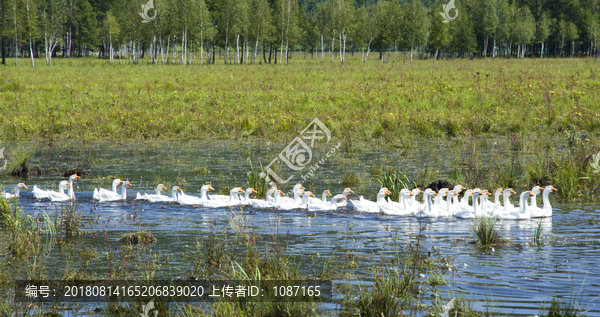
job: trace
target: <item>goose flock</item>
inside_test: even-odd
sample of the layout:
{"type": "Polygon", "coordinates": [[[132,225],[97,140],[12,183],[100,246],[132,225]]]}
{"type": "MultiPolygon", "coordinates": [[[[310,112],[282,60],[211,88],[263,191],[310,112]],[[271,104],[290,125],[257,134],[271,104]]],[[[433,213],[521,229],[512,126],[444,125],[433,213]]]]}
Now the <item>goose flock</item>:
{"type": "MultiPolygon", "coordinates": [[[[364,213],[376,213],[385,215],[410,216],[426,218],[453,217],[464,219],[483,217],[512,220],[521,220],[548,217],[552,217],[552,207],[547,196],[557,189],[552,186],[541,187],[537,185],[530,190],[522,192],[519,196],[518,206],[514,206],[510,199],[511,195],[516,194],[511,188],[505,189],[500,188],[494,191],[493,202],[488,199],[493,195],[488,191],[477,188],[471,190],[457,184],[453,189],[443,188],[436,192],[428,187],[423,191],[417,188],[411,190],[403,189],[399,192],[398,203],[388,198],[391,193],[387,188],[380,188],[376,201],[370,201],[361,196],[357,198],[350,197],[354,192],[349,188],[344,189],[341,193],[328,199],[332,192],[324,190],[320,199],[297,183],[292,190],[293,197],[286,197],[283,191],[274,186],[268,189],[265,199],[256,199],[249,197],[257,192],[254,188],[233,187],[228,195],[208,195],[214,188],[210,185],[201,186],[200,197],[185,194],[179,186],[173,186],[169,196],[161,193],[168,189],[161,183],[155,189],[155,193],[142,195],[138,191],[135,200],[144,200],[150,203],[176,203],[182,205],[190,205],[208,208],[224,208],[238,206],[249,206],[255,209],[325,211],[347,210],[364,213]],[[541,208],[537,206],[536,197],[541,194],[543,204],[541,208]],[[422,201],[416,200],[419,194],[423,195],[422,201]],[[464,190],[464,196],[459,200],[459,194],[464,190]]],[[[76,199],[72,183],[81,178],[76,174],[72,174],[68,180],[60,182],[58,191],[44,190],[34,186],[33,194],[36,199],[46,199],[56,202],[72,201],[76,199]]],[[[114,179],[111,190],[95,188],[92,197],[100,202],[125,201],[127,197],[127,189],[133,185],[128,181],[114,179]],[[121,185],[121,193],[117,192],[121,185]]],[[[23,183],[19,183],[15,188],[14,193],[2,193],[4,198],[19,197],[20,191],[29,188],[23,183]]]]}

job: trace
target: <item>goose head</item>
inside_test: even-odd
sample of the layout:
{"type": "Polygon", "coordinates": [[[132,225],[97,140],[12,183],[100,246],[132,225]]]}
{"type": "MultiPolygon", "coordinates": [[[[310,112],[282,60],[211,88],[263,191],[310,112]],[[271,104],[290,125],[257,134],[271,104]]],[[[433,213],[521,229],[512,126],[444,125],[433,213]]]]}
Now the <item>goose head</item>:
{"type": "Polygon", "coordinates": [[[58,187],[60,192],[64,192],[65,189],[68,189],[68,181],[60,181],[58,187]]]}
{"type": "Polygon", "coordinates": [[[331,192],[328,190],[324,190],[322,194],[322,200],[323,202],[327,202],[327,197],[330,196],[331,196],[331,192]]]}
{"type": "Polygon", "coordinates": [[[423,191],[418,188],[414,188],[411,192],[413,195],[411,196],[417,197],[415,196],[419,196],[418,195],[423,193],[423,191]]]}
{"type": "Polygon", "coordinates": [[[385,196],[388,195],[392,194],[391,193],[386,187],[380,189],[377,195],[377,202],[380,202],[385,200],[385,196]]]}
{"type": "Polygon", "coordinates": [[[123,183],[124,182],[120,179],[114,179],[112,182],[112,188],[114,192],[116,192],[119,185],[123,183]]]}
{"type": "Polygon", "coordinates": [[[159,184],[156,188],[156,191],[157,195],[160,195],[162,191],[167,189],[163,184],[159,184]]]}
{"type": "Polygon", "coordinates": [[[454,192],[455,190],[457,194],[464,190],[466,190],[466,188],[459,184],[460,185],[456,185],[453,189],[454,192]]]}
{"type": "Polygon", "coordinates": [[[128,181],[124,181],[126,182],[123,182],[122,188],[128,188],[133,185],[128,181]]]}
{"type": "Polygon", "coordinates": [[[342,194],[344,197],[348,197],[350,194],[355,193],[349,188],[345,188],[342,193],[342,194]]]}
{"type": "Polygon", "coordinates": [[[245,199],[249,199],[249,196],[252,194],[254,194],[258,192],[253,188],[247,188],[245,192],[245,199]]]}
{"type": "Polygon", "coordinates": [[[539,195],[541,192],[541,187],[539,186],[534,186],[531,190],[532,194],[535,195],[539,195]]]}
{"type": "Polygon", "coordinates": [[[308,202],[308,197],[314,197],[314,193],[313,195],[312,192],[308,191],[304,191],[303,195],[302,196],[302,205],[307,204],[308,202]]]}
{"type": "Polygon", "coordinates": [[[474,191],[473,189],[470,189],[466,190],[464,194],[464,198],[467,198],[468,200],[468,197],[472,196],[474,191]]]}
{"type": "Polygon", "coordinates": [[[458,191],[456,190],[452,190],[448,192],[447,197],[448,197],[447,200],[448,202],[452,201],[452,199],[456,196],[458,196],[458,191]]]}
{"type": "Polygon", "coordinates": [[[552,192],[557,191],[557,188],[555,188],[551,185],[547,186],[546,186],[543,191],[544,194],[548,193],[548,194],[552,192]]]}
{"type": "Polygon", "coordinates": [[[16,187],[21,190],[24,189],[28,189],[28,187],[24,184],[26,183],[19,183],[16,187]]]}
{"type": "Polygon", "coordinates": [[[80,179],[81,177],[76,174],[74,174],[70,176],[69,179],[70,181],[74,181],[80,179]]]}
{"type": "Polygon", "coordinates": [[[271,195],[273,195],[276,190],[276,188],[275,187],[272,187],[268,188],[265,198],[265,199],[267,202],[271,200],[272,199],[271,195]]]}

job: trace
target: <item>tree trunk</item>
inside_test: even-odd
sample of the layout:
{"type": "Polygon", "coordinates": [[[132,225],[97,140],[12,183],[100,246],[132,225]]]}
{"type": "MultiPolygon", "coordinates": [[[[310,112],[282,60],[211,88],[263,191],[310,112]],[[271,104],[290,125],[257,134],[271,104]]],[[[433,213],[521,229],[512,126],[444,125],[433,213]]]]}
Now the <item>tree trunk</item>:
{"type": "Polygon", "coordinates": [[[227,56],[228,40],[228,23],[227,21],[226,32],[226,38],[225,45],[224,60],[224,64],[227,64],[227,56]]]}
{"type": "Polygon", "coordinates": [[[411,42],[410,58],[410,62],[412,65],[413,56],[413,52],[414,42],[411,42]]]}
{"type": "Polygon", "coordinates": [[[540,59],[544,58],[543,57],[544,44],[542,41],[541,46],[540,55],[540,59]]]}
{"type": "Polygon", "coordinates": [[[435,54],[434,61],[434,65],[437,59],[438,53],[438,49],[436,49],[435,54]]]}
{"type": "Polygon", "coordinates": [[[321,33],[321,45],[322,49],[321,62],[323,61],[324,55],[324,43],[323,36],[321,33]]]}

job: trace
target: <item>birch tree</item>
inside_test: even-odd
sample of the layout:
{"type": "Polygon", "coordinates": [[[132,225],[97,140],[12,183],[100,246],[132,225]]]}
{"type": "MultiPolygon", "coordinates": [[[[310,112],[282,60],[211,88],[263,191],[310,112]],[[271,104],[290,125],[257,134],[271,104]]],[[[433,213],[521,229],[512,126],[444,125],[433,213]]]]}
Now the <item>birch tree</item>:
{"type": "Polygon", "coordinates": [[[434,63],[436,62],[439,50],[443,49],[448,46],[451,41],[452,37],[450,33],[450,27],[449,23],[444,23],[442,18],[439,13],[439,10],[445,2],[442,0],[437,0],[432,6],[429,15],[430,23],[431,27],[429,35],[429,43],[435,50],[434,63]]]}
{"type": "Polygon", "coordinates": [[[196,4],[198,8],[198,28],[201,51],[201,65],[205,64],[204,63],[204,38],[212,38],[213,34],[212,20],[207,6],[204,0],[197,0],[196,4]]]}
{"type": "Polygon", "coordinates": [[[543,57],[544,48],[544,44],[550,34],[551,26],[551,21],[547,13],[543,13],[540,17],[541,18],[537,21],[536,28],[536,35],[535,33],[536,42],[541,44],[540,53],[540,59],[544,58],[543,57]]]}
{"type": "Polygon", "coordinates": [[[32,0],[24,0],[25,4],[25,10],[26,18],[25,31],[28,36],[29,42],[29,48],[32,68],[35,66],[33,50],[33,42],[37,36],[39,31],[38,26],[39,28],[38,21],[38,10],[37,3],[32,0]]]}
{"type": "Polygon", "coordinates": [[[426,26],[426,15],[425,10],[421,4],[420,0],[411,0],[405,7],[403,16],[404,26],[404,34],[407,44],[410,45],[410,60],[412,64],[414,46],[415,47],[423,44],[427,41],[426,26]]]}
{"type": "Polygon", "coordinates": [[[104,32],[107,36],[109,41],[109,60],[111,64],[114,63],[114,55],[113,40],[117,41],[120,31],[120,27],[117,20],[111,11],[109,11],[106,16],[104,22],[104,32]]]}

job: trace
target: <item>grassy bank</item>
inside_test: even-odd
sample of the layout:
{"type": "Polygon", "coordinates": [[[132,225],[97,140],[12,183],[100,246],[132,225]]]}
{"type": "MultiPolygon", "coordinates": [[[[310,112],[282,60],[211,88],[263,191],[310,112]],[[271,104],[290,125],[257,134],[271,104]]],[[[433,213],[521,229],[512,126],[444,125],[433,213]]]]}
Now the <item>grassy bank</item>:
{"type": "Polygon", "coordinates": [[[94,58],[84,59],[54,60],[52,66],[16,67],[9,62],[1,68],[0,97],[0,133],[5,140],[58,139],[184,139],[203,139],[213,136],[224,138],[251,136],[263,138],[287,137],[301,130],[315,117],[323,121],[336,137],[351,136],[357,140],[380,139],[392,144],[411,135],[430,137],[446,136],[505,135],[520,131],[527,133],[542,130],[558,132],[582,130],[597,134],[600,129],[600,65],[590,60],[574,59],[478,60],[426,61],[417,60],[412,64],[400,62],[383,64],[374,59],[362,64],[358,55],[343,65],[323,63],[297,55],[290,65],[190,65],[186,66],[134,65],[112,65],[94,58]]]}

